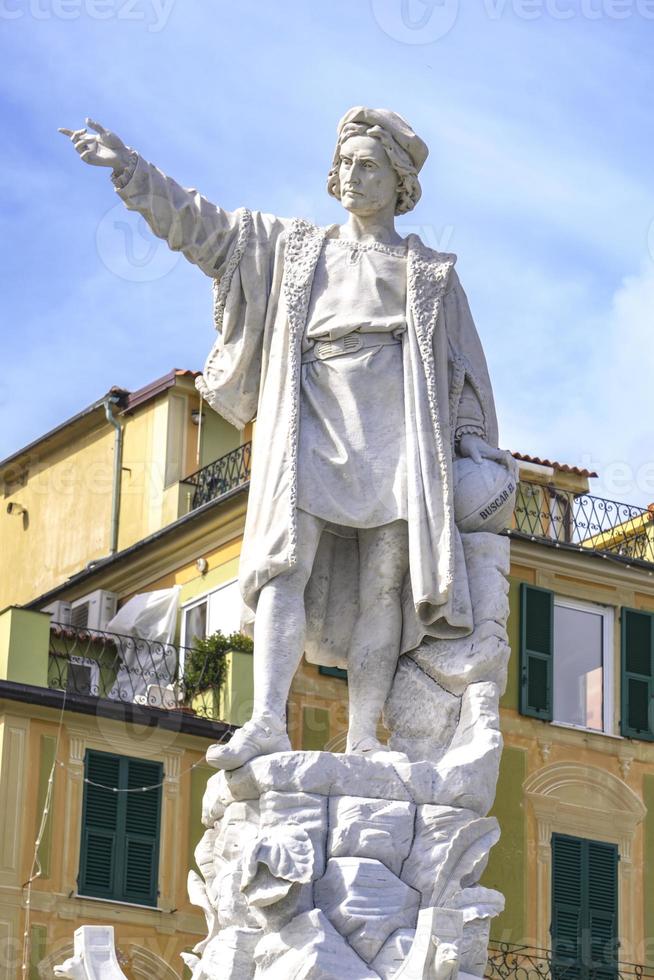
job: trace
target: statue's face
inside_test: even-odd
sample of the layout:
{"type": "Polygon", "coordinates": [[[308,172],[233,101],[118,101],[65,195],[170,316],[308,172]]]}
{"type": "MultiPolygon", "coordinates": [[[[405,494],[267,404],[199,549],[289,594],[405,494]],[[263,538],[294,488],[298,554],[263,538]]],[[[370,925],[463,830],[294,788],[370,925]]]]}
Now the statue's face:
{"type": "Polygon", "coordinates": [[[339,175],[341,202],[346,209],[354,214],[366,216],[386,208],[391,204],[394,211],[398,190],[398,177],[381,143],[374,138],[367,136],[352,136],[343,143],[340,150],[339,175]]]}

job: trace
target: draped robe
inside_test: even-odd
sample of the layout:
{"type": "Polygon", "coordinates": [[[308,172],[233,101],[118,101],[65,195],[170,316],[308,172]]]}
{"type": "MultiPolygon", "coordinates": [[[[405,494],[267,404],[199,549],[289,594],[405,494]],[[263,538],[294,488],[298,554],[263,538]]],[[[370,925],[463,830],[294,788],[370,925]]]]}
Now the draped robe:
{"type": "MultiPolygon", "coordinates": [[[[301,544],[297,532],[297,490],[301,351],[314,270],[326,235],[334,231],[300,219],[284,219],[243,208],[228,213],[194,191],[185,189],[138,156],[135,167],[114,183],[127,208],[141,212],[154,232],[214,280],[214,318],[218,336],[196,385],[205,400],[239,430],[257,417],[248,506],[238,580],[246,610],[245,625],[251,629],[261,588],[273,577],[294,567],[301,544]]],[[[409,568],[403,591],[403,627],[400,654],[415,648],[425,635],[444,638],[468,635],[474,626],[464,556],[453,510],[453,461],[456,437],[463,432],[476,432],[492,445],[497,445],[497,424],[485,358],[464,293],[454,269],[455,256],[428,249],[415,234],[407,237],[406,331],[402,341],[405,411],[407,453],[409,568]]],[[[357,541],[324,533],[305,594],[308,660],[328,665],[346,666],[347,649],[359,607],[357,541]]]]}

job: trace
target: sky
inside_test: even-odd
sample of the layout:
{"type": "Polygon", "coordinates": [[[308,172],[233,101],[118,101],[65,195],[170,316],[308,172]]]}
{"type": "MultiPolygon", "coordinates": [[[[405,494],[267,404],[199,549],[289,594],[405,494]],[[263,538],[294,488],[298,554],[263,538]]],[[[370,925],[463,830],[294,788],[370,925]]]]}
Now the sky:
{"type": "Polygon", "coordinates": [[[423,198],[413,213],[398,219],[399,232],[417,231],[428,246],[454,252],[491,370],[503,447],[600,471],[592,492],[642,505],[654,500],[654,339],[654,133],[654,0],[279,0],[271,2],[209,0],[0,0],[2,150],[0,215],[1,291],[0,458],[4,458],[101,397],[113,384],[134,390],[175,368],[200,369],[213,341],[210,281],[148,233],[142,220],[124,210],[105,170],[83,165],[57,127],[78,128],[88,115],[114,131],[162,170],[229,210],[243,205],[289,217],[299,215],[324,224],[342,220],[343,210],[324,190],[339,117],[352,105],[388,106],[407,118],[432,151],[421,175],[423,198]]]}

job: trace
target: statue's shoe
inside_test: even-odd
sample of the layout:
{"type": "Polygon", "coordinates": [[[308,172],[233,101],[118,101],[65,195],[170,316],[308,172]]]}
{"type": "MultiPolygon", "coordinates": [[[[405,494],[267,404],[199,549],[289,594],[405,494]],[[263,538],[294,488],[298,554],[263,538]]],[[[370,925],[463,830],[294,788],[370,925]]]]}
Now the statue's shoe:
{"type": "Polygon", "coordinates": [[[371,755],[380,752],[390,752],[389,747],[381,742],[375,737],[369,736],[361,739],[355,742],[351,742],[348,736],[346,747],[346,753],[350,754],[365,755],[371,755]]]}
{"type": "Polygon", "coordinates": [[[291,745],[285,728],[279,728],[271,724],[265,719],[253,719],[247,723],[234,734],[227,744],[216,744],[209,747],[206,756],[208,764],[220,769],[229,771],[239,768],[256,757],[291,750],[291,745]]]}

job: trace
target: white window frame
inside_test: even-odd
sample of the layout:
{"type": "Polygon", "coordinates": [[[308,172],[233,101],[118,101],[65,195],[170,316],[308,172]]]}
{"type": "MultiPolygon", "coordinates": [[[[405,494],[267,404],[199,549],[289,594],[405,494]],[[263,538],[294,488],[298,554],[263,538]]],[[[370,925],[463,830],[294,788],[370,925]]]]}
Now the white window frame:
{"type": "MultiPolygon", "coordinates": [[[[596,603],[563,597],[555,594],[553,605],[602,616],[602,658],[603,680],[603,728],[600,730],[583,726],[553,718],[552,723],[559,726],[601,735],[613,735],[614,686],[614,631],[615,611],[612,607],[596,603]]],[[[553,687],[556,668],[556,629],[554,629],[553,667],[553,687]]],[[[552,691],[552,711],[554,711],[554,691],[552,691]]]]}
{"type": "Polygon", "coordinates": [[[202,595],[197,597],[180,607],[181,616],[180,645],[185,648],[189,646],[189,639],[193,639],[186,636],[187,620],[187,612],[204,604],[207,604],[207,624],[209,617],[209,608],[208,603],[211,592],[207,592],[202,595]]]}
{"type": "Polygon", "coordinates": [[[208,590],[201,595],[195,597],[184,604],[180,608],[182,619],[181,619],[180,642],[182,647],[188,647],[186,632],[186,612],[205,603],[207,604],[207,635],[211,635],[219,626],[212,622],[211,613],[211,604],[210,600],[212,595],[237,582],[239,578],[235,577],[208,590]]]}

